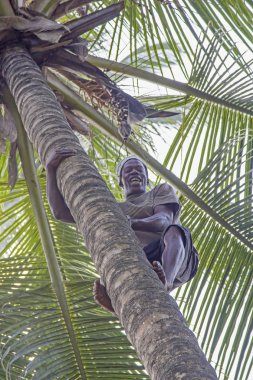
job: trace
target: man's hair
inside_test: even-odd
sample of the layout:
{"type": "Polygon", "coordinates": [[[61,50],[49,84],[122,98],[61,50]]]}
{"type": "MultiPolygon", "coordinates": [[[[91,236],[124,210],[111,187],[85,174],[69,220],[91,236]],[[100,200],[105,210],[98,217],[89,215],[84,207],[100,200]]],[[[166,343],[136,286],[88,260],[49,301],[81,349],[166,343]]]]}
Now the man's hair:
{"type": "Polygon", "coordinates": [[[146,171],[147,179],[147,185],[148,183],[148,172],[147,167],[143,161],[141,159],[134,155],[131,155],[121,160],[117,166],[116,171],[117,175],[119,178],[119,186],[122,187],[123,187],[122,178],[122,171],[123,167],[127,161],[134,159],[139,161],[140,162],[141,162],[144,167],[146,171]]]}

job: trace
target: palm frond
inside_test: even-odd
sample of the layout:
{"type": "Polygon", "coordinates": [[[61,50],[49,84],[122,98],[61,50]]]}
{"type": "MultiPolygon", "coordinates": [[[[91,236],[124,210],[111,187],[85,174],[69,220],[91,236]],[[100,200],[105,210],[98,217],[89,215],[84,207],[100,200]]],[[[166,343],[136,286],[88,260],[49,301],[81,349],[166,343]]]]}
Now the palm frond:
{"type": "Polygon", "coordinates": [[[173,168],[179,156],[183,163],[182,166],[181,176],[186,182],[193,180],[193,162],[195,163],[194,168],[199,172],[206,166],[216,150],[227,141],[234,136],[244,133],[251,134],[252,128],[252,116],[250,116],[253,108],[253,100],[249,94],[248,87],[251,88],[251,78],[253,74],[251,68],[251,62],[245,65],[243,71],[237,60],[231,61],[231,54],[232,48],[227,54],[223,48],[223,32],[219,32],[213,37],[212,42],[205,46],[206,38],[203,39],[202,44],[198,47],[190,79],[190,82],[194,87],[217,97],[222,101],[229,102],[231,109],[198,100],[194,101],[190,110],[185,116],[174,140],[168,151],[164,164],[173,168]],[[236,112],[237,106],[242,106],[245,111],[236,112]]]}
{"type": "MultiPolygon", "coordinates": [[[[169,27],[167,19],[168,15],[161,7],[159,3],[146,0],[139,3],[130,1],[125,1],[125,9],[120,18],[107,24],[106,27],[96,32],[94,30],[84,37],[88,38],[92,38],[94,41],[91,47],[91,52],[98,52],[107,57],[113,60],[121,61],[128,55],[131,65],[136,67],[140,65],[139,58],[139,52],[142,48],[142,59],[149,62],[151,71],[162,74],[167,67],[174,78],[174,74],[170,61],[177,62],[184,77],[188,77],[185,61],[182,56],[182,52],[180,48],[180,43],[177,36],[173,34],[172,28],[169,27]],[[113,36],[109,45],[106,38],[100,47],[96,46],[97,40],[101,44],[103,34],[109,35],[113,36]],[[169,47],[171,53],[169,57],[167,47],[169,47]],[[167,65],[162,65],[164,61],[167,65]]],[[[191,56],[191,46],[186,42],[187,48],[184,50],[188,60],[191,56]]],[[[97,9],[95,3],[93,9],[97,9]]]]}
{"type": "Polygon", "coordinates": [[[252,162],[253,152],[252,145],[253,143],[252,136],[244,136],[238,139],[234,138],[219,149],[203,171],[198,175],[194,181],[193,186],[194,191],[200,195],[202,199],[221,214],[223,218],[229,221],[251,241],[253,237],[252,232],[249,228],[249,224],[252,219],[252,175],[253,171],[252,162]]]}
{"type": "MultiPolygon", "coordinates": [[[[250,20],[252,19],[253,11],[252,2],[249,0],[243,1],[241,0],[225,2],[221,1],[204,3],[201,1],[188,1],[182,0],[182,7],[187,14],[189,19],[193,20],[203,31],[207,25],[212,23],[211,27],[215,30],[223,25],[225,20],[228,29],[229,28],[237,35],[239,39],[243,41],[248,48],[252,50],[252,41],[251,24],[250,20]],[[205,22],[204,27],[200,20],[201,20],[205,22]]],[[[226,38],[231,42],[233,42],[233,38],[230,33],[226,38]]]]}
{"type": "MultiPolygon", "coordinates": [[[[58,304],[56,296],[50,285],[50,279],[39,236],[32,227],[34,224],[24,181],[19,180],[15,188],[12,200],[14,205],[5,209],[2,227],[3,231],[8,231],[8,240],[1,263],[1,316],[2,336],[1,355],[6,374],[11,378],[17,374],[22,378],[45,379],[49,377],[60,376],[71,378],[76,378],[80,376],[72,346],[66,328],[61,310],[58,304]]],[[[133,351],[121,330],[119,322],[96,306],[93,300],[91,288],[96,277],[94,266],[80,236],[73,226],[69,226],[53,220],[46,202],[46,207],[54,238],[54,243],[61,269],[72,321],[87,378],[119,378],[119,372],[123,378],[143,379],[147,378],[133,351]]],[[[8,197],[6,184],[2,183],[1,188],[1,201],[5,205],[8,197]]],[[[44,174],[41,180],[44,201],[46,201],[44,174]]]]}
{"type": "Polygon", "coordinates": [[[242,370],[246,357],[240,357],[240,346],[244,345],[244,352],[248,352],[250,348],[249,337],[251,333],[250,318],[248,312],[251,303],[250,290],[250,284],[252,276],[252,251],[240,243],[220,226],[216,224],[199,211],[195,209],[193,205],[181,199],[183,206],[182,223],[190,228],[193,235],[194,242],[200,254],[200,266],[194,281],[178,291],[177,298],[182,308],[183,313],[198,337],[201,345],[209,358],[218,370],[219,379],[228,378],[232,370],[240,372],[240,378],[247,379],[242,370]],[[232,358],[232,365],[228,366],[232,358]]]}
{"type": "Polygon", "coordinates": [[[221,29],[216,32],[210,41],[206,44],[207,40],[207,36],[205,33],[201,45],[198,45],[189,83],[200,90],[207,92],[210,94],[237,106],[240,105],[249,110],[253,110],[252,85],[253,72],[252,69],[252,60],[248,61],[243,67],[243,71],[239,61],[242,55],[239,55],[237,60],[232,60],[232,54],[236,46],[232,44],[228,52],[224,49],[224,38],[227,34],[221,29]]]}
{"type": "MultiPolygon", "coordinates": [[[[182,222],[191,229],[195,243],[201,255],[201,264],[197,275],[192,284],[179,291],[177,295],[184,313],[199,337],[202,347],[219,370],[220,378],[223,378],[222,371],[227,376],[233,371],[237,373],[238,377],[247,379],[241,368],[247,367],[248,357],[244,355],[240,349],[246,354],[250,349],[250,335],[252,329],[248,312],[252,302],[250,294],[250,285],[252,278],[252,251],[245,245],[239,242],[223,228],[215,223],[183,198],[182,222]],[[198,309],[198,316],[194,312],[198,309]]],[[[205,201],[236,229],[250,241],[253,241],[250,226],[253,216],[252,199],[252,168],[248,171],[244,170],[252,164],[252,148],[250,156],[245,154],[245,150],[248,144],[252,147],[252,136],[245,145],[245,135],[240,139],[230,141],[218,150],[207,166],[194,181],[193,188],[205,201]]]]}

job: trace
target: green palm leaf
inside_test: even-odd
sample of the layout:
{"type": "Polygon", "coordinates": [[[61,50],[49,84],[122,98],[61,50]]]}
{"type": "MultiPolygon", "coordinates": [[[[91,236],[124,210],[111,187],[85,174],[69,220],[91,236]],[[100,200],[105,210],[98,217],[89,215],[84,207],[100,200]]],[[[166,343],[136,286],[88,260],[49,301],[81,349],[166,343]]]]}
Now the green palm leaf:
{"type": "MultiPolygon", "coordinates": [[[[239,350],[239,346],[243,345],[245,353],[249,348],[249,338],[251,331],[250,318],[246,316],[252,302],[249,291],[252,275],[252,266],[251,251],[247,246],[240,243],[223,228],[210,221],[206,216],[199,212],[188,202],[183,199],[183,207],[182,219],[185,224],[190,226],[197,246],[201,254],[201,267],[193,283],[184,291],[180,290],[178,296],[183,297],[181,302],[182,306],[186,296],[187,302],[183,307],[184,313],[189,316],[190,321],[194,320],[193,327],[200,337],[203,346],[211,359],[217,356],[216,367],[228,375],[232,369],[239,374],[241,368],[244,364],[244,355],[239,350]],[[199,309],[198,319],[194,319],[193,310],[199,309]],[[237,324],[239,326],[231,336],[231,332],[237,324]],[[222,334],[230,340],[221,339],[222,334]],[[190,294],[195,294],[194,299],[190,294]],[[198,221],[195,220],[198,213],[198,221]]],[[[252,218],[252,167],[250,173],[245,170],[252,161],[252,148],[251,155],[246,158],[244,154],[248,144],[252,146],[252,137],[245,145],[245,136],[239,139],[234,139],[226,143],[215,153],[213,158],[195,180],[192,187],[197,194],[203,199],[250,242],[252,241],[252,235],[248,224],[252,218]]]]}
{"type": "MultiPolygon", "coordinates": [[[[8,258],[1,258],[1,316],[2,336],[1,355],[6,374],[10,373],[10,379],[16,372],[23,378],[45,379],[60,376],[67,378],[76,378],[78,371],[75,356],[56,296],[50,285],[50,279],[39,236],[36,228],[31,228],[35,223],[31,218],[32,214],[28,196],[24,197],[26,190],[26,184],[21,179],[15,187],[15,204],[16,218],[13,214],[13,207],[7,208],[2,226],[4,233],[10,238],[10,225],[15,232],[3,251],[4,255],[8,254],[8,258]]],[[[96,276],[94,266],[79,234],[73,226],[67,226],[53,220],[47,207],[53,238],[64,282],[64,286],[72,322],[87,378],[117,378],[119,372],[124,374],[125,378],[145,378],[142,367],[138,361],[133,350],[122,333],[119,323],[115,319],[99,309],[94,303],[91,290],[96,276]],[[111,368],[114,362],[115,369],[111,368]],[[125,360],[128,355],[130,360],[125,360]]],[[[41,184],[45,198],[45,182],[43,176],[41,184]]],[[[2,183],[1,194],[6,192],[7,186],[2,183]]],[[[3,196],[3,204],[7,200],[3,196]]]]}

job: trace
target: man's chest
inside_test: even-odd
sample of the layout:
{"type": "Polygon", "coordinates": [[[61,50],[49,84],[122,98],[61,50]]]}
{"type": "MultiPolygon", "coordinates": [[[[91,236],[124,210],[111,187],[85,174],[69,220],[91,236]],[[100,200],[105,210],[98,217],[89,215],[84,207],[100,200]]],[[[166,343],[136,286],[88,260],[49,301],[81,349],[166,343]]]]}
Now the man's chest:
{"type": "Polygon", "coordinates": [[[126,201],[122,203],[118,203],[121,208],[124,214],[130,216],[131,218],[142,219],[150,216],[154,214],[153,200],[153,196],[152,193],[148,193],[150,194],[145,194],[145,196],[137,198],[132,201],[126,201]]]}

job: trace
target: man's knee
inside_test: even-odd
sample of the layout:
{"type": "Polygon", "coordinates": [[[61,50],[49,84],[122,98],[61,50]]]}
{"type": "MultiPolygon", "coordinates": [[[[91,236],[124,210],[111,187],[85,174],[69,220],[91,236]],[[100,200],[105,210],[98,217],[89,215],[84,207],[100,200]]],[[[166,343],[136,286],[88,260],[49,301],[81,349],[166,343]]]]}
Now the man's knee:
{"type": "Polygon", "coordinates": [[[165,245],[169,244],[170,241],[178,241],[178,243],[183,244],[184,247],[184,241],[185,239],[184,234],[180,227],[173,225],[167,230],[164,236],[164,241],[165,245]]]}

